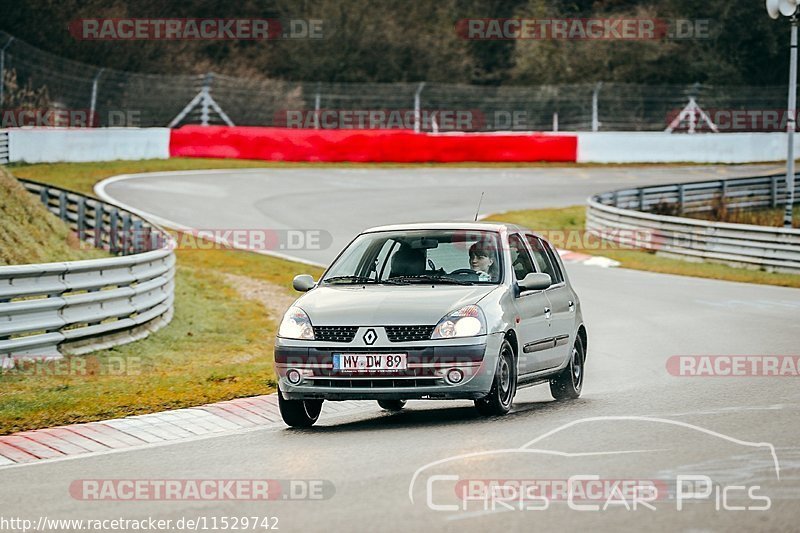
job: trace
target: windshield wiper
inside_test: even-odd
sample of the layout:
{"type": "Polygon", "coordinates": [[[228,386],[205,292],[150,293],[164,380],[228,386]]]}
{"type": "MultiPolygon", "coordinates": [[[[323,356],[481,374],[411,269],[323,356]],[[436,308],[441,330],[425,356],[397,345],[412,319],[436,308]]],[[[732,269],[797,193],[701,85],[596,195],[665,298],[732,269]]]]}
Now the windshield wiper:
{"type": "Polygon", "coordinates": [[[341,281],[347,281],[353,283],[374,283],[377,281],[368,277],[363,276],[351,275],[344,275],[340,276],[335,276],[327,278],[323,281],[326,283],[333,283],[341,281]]]}
{"type": "Polygon", "coordinates": [[[392,279],[379,281],[369,277],[353,275],[344,275],[342,276],[333,276],[324,280],[325,283],[350,282],[350,284],[372,283],[381,284],[407,284],[409,283],[401,280],[392,279]]]}
{"type": "Polygon", "coordinates": [[[393,280],[398,280],[406,282],[414,281],[429,282],[440,282],[445,284],[466,285],[473,285],[473,283],[469,281],[450,278],[441,276],[425,275],[417,275],[415,276],[402,276],[391,278],[393,280]]]}

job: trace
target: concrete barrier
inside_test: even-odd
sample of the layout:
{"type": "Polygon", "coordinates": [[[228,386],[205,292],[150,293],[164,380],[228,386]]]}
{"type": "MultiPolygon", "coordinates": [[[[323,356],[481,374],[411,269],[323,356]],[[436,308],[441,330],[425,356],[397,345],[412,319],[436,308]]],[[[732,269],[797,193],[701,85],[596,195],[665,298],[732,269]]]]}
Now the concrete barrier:
{"type": "Polygon", "coordinates": [[[33,163],[48,162],[80,162],[122,160],[163,159],[169,158],[169,148],[170,132],[169,128],[15,128],[7,130],[9,161],[33,163]]]}
{"type": "MultiPolygon", "coordinates": [[[[711,163],[745,163],[785,160],[787,145],[786,133],[728,133],[674,134],[659,132],[592,132],[578,134],[577,162],[598,163],[673,163],[682,162],[711,163]]],[[[800,136],[795,136],[795,154],[800,148],[800,136]]]]}

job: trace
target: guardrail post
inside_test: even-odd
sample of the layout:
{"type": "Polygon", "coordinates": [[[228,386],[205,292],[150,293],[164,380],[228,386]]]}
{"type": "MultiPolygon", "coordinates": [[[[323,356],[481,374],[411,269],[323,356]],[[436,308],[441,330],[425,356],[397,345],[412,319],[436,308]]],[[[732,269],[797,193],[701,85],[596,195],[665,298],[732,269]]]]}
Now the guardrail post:
{"type": "Polygon", "coordinates": [[[639,191],[639,207],[640,211],[645,211],[644,203],[645,197],[645,195],[644,188],[640,188],[639,191]]]}
{"type": "Polygon", "coordinates": [[[67,216],[67,195],[66,191],[59,191],[59,214],[60,218],[64,221],[68,221],[67,216]]]}
{"type": "Polygon", "coordinates": [[[103,205],[99,202],[95,202],[94,211],[94,246],[97,248],[103,248],[103,224],[104,210],[103,205]]]}
{"type": "Polygon", "coordinates": [[[43,186],[40,191],[40,199],[42,203],[47,208],[49,208],[48,203],[49,205],[49,192],[48,188],[43,186]]]}
{"type": "Polygon", "coordinates": [[[85,197],[80,196],[78,201],[77,208],[77,228],[78,238],[81,242],[84,240],[86,224],[85,217],[85,210],[86,204],[85,197]]]}
{"type": "Polygon", "coordinates": [[[132,242],[131,241],[131,223],[130,214],[124,213],[122,217],[122,230],[121,247],[123,255],[127,255],[131,253],[132,242]]]}
{"type": "Polygon", "coordinates": [[[679,214],[683,214],[685,193],[684,187],[681,183],[681,185],[678,185],[678,212],[679,214]]]}
{"type": "Polygon", "coordinates": [[[119,214],[117,208],[111,210],[110,214],[109,229],[109,242],[110,252],[113,254],[117,253],[118,250],[117,241],[118,228],[117,227],[119,214]]]}
{"type": "Polygon", "coordinates": [[[778,177],[773,175],[771,183],[771,207],[776,209],[778,199],[777,195],[778,181],[778,177]]]}
{"type": "Polygon", "coordinates": [[[132,243],[133,253],[139,253],[144,251],[143,240],[142,242],[143,234],[143,225],[141,220],[137,219],[133,221],[133,236],[132,243]]]}
{"type": "Polygon", "coordinates": [[[616,191],[613,192],[612,200],[614,207],[619,207],[619,199],[618,192],[616,191]]]}
{"type": "Polygon", "coordinates": [[[721,183],[721,189],[720,196],[721,206],[723,209],[726,205],[727,185],[727,180],[722,180],[721,183]]]}

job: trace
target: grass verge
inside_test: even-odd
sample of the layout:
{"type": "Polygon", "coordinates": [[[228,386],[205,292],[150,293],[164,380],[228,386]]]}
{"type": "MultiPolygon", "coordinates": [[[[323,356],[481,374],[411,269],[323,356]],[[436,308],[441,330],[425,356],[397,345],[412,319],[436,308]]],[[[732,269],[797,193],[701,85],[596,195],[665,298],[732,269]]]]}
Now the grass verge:
{"type": "MultiPolygon", "coordinates": [[[[31,364],[0,374],[0,434],[72,423],[84,422],[198,405],[240,397],[269,393],[275,390],[272,353],[276,323],[265,304],[243,296],[225,275],[245,276],[255,283],[267,284],[275,291],[283,291],[282,298],[291,297],[291,278],[298,273],[321,274],[321,269],[254,253],[216,249],[176,250],[177,258],[175,313],[171,324],[141,341],[53,363],[31,364]]],[[[235,161],[180,160],[171,162],[158,161],[16,166],[13,174],[90,194],[96,181],[119,173],[174,169],[233,167],[247,166],[235,161]]]]}
{"type": "MultiPolygon", "coordinates": [[[[786,274],[732,267],[722,264],[692,262],[662,257],[648,251],[621,249],[598,249],[593,246],[586,246],[587,240],[565,238],[563,248],[592,255],[600,255],[620,262],[623,268],[670,274],[722,280],[800,288],[800,275],[786,274]]],[[[502,221],[521,225],[540,232],[576,231],[582,235],[585,228],[585,205],[561,208],[512,211],[491,216],[487,220],[502,221]]]]}

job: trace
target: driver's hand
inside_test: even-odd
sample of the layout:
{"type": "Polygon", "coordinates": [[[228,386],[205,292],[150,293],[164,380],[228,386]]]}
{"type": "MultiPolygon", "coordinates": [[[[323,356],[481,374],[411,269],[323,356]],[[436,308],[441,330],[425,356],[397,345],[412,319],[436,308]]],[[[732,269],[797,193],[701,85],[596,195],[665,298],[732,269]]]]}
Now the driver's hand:
{"type": "Polygon", "coordinates": [[[491,280],[491,276],[487,273],[483,271],[477,270],[479,271],[475,271],[475,272],[478,276],[479,281],[489,281],[491,280]]]}

